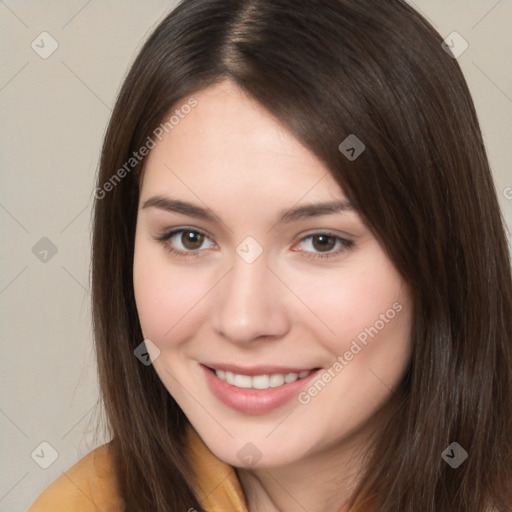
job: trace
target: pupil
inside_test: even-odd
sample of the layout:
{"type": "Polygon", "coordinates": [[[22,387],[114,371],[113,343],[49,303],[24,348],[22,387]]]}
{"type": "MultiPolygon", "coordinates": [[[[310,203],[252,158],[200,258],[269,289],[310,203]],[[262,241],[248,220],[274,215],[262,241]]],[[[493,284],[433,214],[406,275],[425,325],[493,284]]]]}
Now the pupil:
{"type": "Polygon", "coordinates": [[[192,250],[200,248],[203,242],[204,236],[202,234],[190,231],[185,231],[182,235],[182,242],[184,247],[190,250],[192,250]]]}
{"type": "Polygon", "coordinates": [[[316,250],[323,251],[328,252],[326,251],[332,250],[335,245],[335,238],[329,235],[316,235],[313,239],[313,245],[316,250]]]}

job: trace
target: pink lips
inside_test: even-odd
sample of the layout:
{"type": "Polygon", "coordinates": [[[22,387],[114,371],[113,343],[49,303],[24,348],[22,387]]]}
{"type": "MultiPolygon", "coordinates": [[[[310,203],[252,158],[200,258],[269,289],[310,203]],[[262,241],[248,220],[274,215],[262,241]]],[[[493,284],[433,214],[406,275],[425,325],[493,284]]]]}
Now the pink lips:
{"type": "MultiPolygon", "coordinates": [[[[217,377],[214,372],[207,366],[200,364],[207,383],[212,393],[222,402],[233,409],[246,414],[263,414],[279,407],[298,395],[302,388],[306,387],[321,369],[314,370],[307,376],[290,383],[286,383],[281,386],[264,390],[241,388],[231,385],[217,377]]],[[[273,366],[262,366],[247,368],[242,368],[231,365],[215,364],[216,369],[247,375],[257,375],[277,373],[300,373],[305,368],[288,368],[273,366]]]]}

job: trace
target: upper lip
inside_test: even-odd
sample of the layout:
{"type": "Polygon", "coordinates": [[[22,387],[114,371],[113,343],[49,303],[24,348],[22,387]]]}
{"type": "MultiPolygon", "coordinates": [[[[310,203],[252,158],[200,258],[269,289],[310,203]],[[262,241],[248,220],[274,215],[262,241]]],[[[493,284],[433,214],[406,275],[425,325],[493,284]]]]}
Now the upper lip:
{"type": "Polygon", "coordinates": [[[310,371],[318,368],[308,367],[289,367],[270,365],[263,365],[242,367],[235,365],[220,363],[204,363],[202,364],[210,369],[228,371],[237,374],[252,376],[257,375],[274,374],[278,374],[299,373],[306,370],[310,371]]]}

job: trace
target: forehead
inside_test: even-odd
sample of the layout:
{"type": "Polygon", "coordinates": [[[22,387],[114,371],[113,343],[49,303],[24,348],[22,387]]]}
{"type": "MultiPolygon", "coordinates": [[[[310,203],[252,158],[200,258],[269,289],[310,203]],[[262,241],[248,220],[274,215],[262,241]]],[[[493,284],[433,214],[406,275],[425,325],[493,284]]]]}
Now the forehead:
{"type": "MultiPolygon", "coordinates": [[[[147,157],[144,167],[143,190],[160,194],[167,189],[174,191],[176,187],[188,196],[192,193],[210,195],[214,190],[217,198],[221,198],[224,193],[244,197],[248,195],[265,197],[269,200],[276,200],[284,195],[294,203],[307,194],[307,198],[335,199],[342,197],[341,189],[323,163],[294,137],[276,118],[231,82],[224,82],[209,87],[193,95],[198,104],[179,119],[179,123],[166,133],[147,157]]],[[[187,102],[186,98],[173,107],[173,112],[187,102]]]]}

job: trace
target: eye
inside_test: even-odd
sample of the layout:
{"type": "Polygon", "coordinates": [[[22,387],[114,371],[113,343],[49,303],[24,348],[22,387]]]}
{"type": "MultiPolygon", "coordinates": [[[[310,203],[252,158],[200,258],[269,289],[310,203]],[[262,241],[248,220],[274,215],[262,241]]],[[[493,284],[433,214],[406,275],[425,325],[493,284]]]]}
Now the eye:
{"type": "Polygon", "coordinates": [[[209,249],[215,247],[215,244],[208,238],[206,234],[195,229],[180,228],[164,234],[157,239],[163,243],[167,250],[177,256],[182,257],[198,256],[199,252],[204,249],[209,249]]]}
{"type": "Polygon", "coordinates": [[[317,258],[327,258],[334,257],[352,248],[354,244],[354,242],[330,233],[321,232],[308,235],[301,240],[297,246],[299,247],[299,251],[306,253],[306,257],[317,258]]]}

